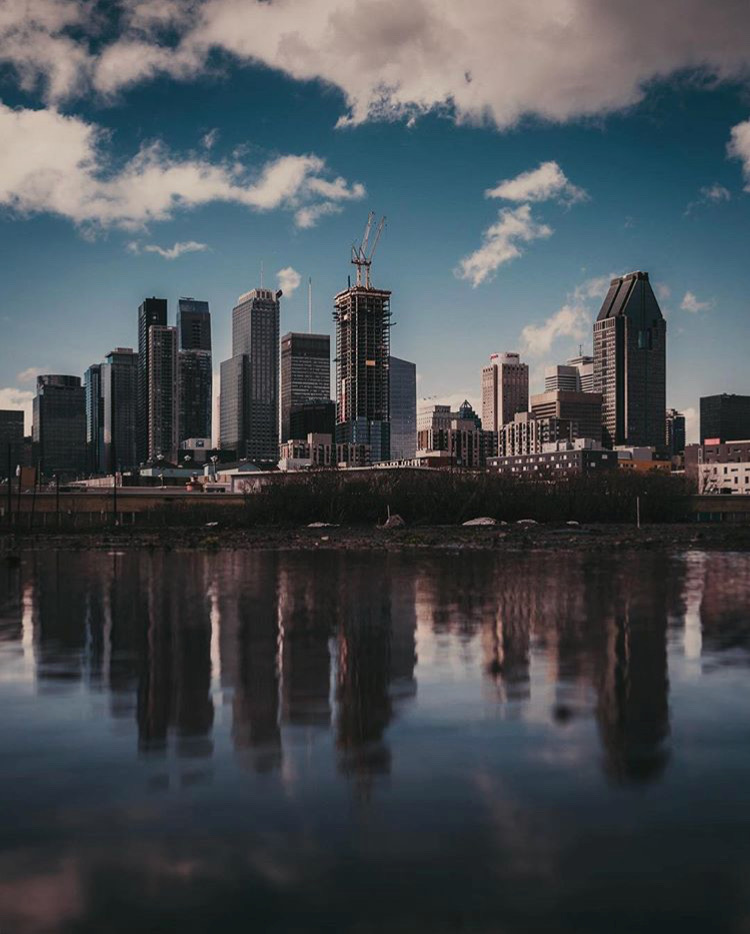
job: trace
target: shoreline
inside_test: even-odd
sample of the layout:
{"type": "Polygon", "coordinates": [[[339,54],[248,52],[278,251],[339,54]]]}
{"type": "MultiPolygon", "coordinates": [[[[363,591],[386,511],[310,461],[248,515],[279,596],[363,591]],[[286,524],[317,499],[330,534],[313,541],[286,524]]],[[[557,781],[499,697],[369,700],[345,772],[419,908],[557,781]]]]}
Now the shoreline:
{"type": "Polygon", "coordinates": [[[73,532],[0,530],[0,559],[24,552],[56,550],[93,551],[110,550],[113,546],[127,550],[152,549],[183,551],[257,550],[296,551],[327,550],[444,552],[449,551],[488,551],[511,552],[532,550],[555,551],[608,551],[654,549],[674,551],[697,550],[750,551],[750,524],[692,523],[645,525],[639,530],[635,525],[608,523],[573,526],[542,523],[530,526],[514,524],[490,526],[418,526],[389,529],[360,526],[345,526],[320,528],[269,526],[245,528],[214,526],[167,526],[159,528],[114,528],[73,532]]]}

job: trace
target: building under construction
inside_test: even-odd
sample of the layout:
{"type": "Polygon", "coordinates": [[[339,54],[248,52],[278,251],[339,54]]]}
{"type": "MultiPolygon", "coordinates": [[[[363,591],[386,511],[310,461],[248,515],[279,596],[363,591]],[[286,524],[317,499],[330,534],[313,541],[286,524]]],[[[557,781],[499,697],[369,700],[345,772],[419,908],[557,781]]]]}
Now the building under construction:
{"type": "Polygon", "coordinates": [[[337,444],[364,444],[370,446],[372,463],[390,459],[389,367],[391,315],[390,306],[391,291],[373,288],[370,279],[370,268],[374,252],[383,229],[385,218],[379,223],[371,247],[369,241],[374,216],[370,214],[361,245],[355,245],[352,250],[352,262],[356,268],[356,284],[335,296],[334,318],[336,325],[336,439],[337,444]]]}

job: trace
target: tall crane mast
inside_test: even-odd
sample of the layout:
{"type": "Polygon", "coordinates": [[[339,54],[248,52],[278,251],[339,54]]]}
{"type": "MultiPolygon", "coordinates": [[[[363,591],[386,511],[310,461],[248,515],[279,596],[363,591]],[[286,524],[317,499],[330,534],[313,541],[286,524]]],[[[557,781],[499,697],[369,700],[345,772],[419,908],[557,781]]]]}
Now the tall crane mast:
{"type": "Polygon", "coordinates": [[[351,261],[356,267],[356,287],[362,287],[362,272],[364,268],[364,288],[371,288],[370,270],[374,254],[386,222],[385,216],[382,217],[376,229],[375,235],[371,247],[369,243],[372,227],[376,216],[374,212],[370,210],[361,242],[353,244],[351,261]]]}

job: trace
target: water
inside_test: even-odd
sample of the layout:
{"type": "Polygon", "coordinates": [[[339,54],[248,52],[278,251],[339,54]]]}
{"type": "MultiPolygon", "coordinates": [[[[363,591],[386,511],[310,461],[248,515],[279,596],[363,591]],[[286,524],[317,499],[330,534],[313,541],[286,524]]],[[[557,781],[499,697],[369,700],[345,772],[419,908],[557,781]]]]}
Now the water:
{"type": "Polygon", "coordinates": [[[162,931],[325,932],[732,931],[750,931],[750,556],[735,554],[531,555],[402,555],[143,552],[139,554],[39,553],[0,571],[0,933],[162,931]]]}

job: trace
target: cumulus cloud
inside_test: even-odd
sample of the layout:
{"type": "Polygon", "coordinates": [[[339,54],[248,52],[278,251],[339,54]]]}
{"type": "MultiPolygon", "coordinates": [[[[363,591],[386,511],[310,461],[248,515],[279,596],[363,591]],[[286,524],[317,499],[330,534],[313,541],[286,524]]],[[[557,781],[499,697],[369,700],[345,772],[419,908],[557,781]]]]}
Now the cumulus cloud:
{"type": "Polygon", "coordinates": [[[730,157],[740,159],[742,163],[743,175],[745,179],[745,191],[750,191],[750,119],[733,127],[731,131],[730,138],[727,148],[728,153],[730,157]]]}
{"type": "Polygon", "coordinates": [[[486,197],[499,198],[516,202],[539,202],[553,199],[569,205],[588,199],[587,192],[571,183],[556,161],[548,161],[540,164],[538,168],[523,172],[513,178],[502,181],[495,188],[489,189],[485,192],[486,197]]]}
{"type": "Polygon", "coordinates": [[[128,244],[127,249],[131,252],[137,254],[141,252],[152,253],[159,255],[167,260],[174,260],[186,253],[207,251],[211,248],[205,243],[193,241],[187,241],[183,242],[177,242],[171,247],[166,248],[155,244],[142,245],[137,242],[132,242],[128,244]]]}
{"type": "Polygon", "coordinates": [[[219,132],[218,128],[213,128],[202,136],[201,141],[203,146],[208,150],[213,148],[219,136],[219,132]]]}
{"type": "Polygon", "coordinates": [[[657,297],[661,301],[667,301],[671,296],[671,290],[666,284],[660,283],[655,285],[655,290],[657,297]]]}
{"type": "Polygon", "coordinates": [[[716,204],[731,200],[731,193],[727,188],[716,182],[711,185],[701,187],[698,198],[694,201],[689,203],[684,213],[687,216],[698,207],[704,205],[716,204]]]}
{"type": "Polygon", "coordinates": [[[504,208],[500,210],[497,221],[483,232],[481,247],[461,260],[455,275],[471,282],[474,287],[491,278],[499,267],[521,256],[523,251],[522,245],[537,239],[547,238],[553,234],[552,228],[545,224],[537,222],[532,216],[530,205],[523,204],[516,208],[504,208]]]}
{"type": "Polygon", "coordinates": [[[32,366],[24,369],[18,373],[16,377],[19,382],[23,384],[31,383],[35,383],[37,376],[42,372],[41,368],[32,366]]]}
{"type": "Polygon", "coordinates": [[[288,266],[279,270],[276,274],[279,286],[283,292],[285,297],[289,298],[299,286],[301,281],[301,276],[293,267],[288,266]]]}
{"type": "Polygon", "coordinates": [[[589,335],[591,324],[588,311],[584,307],[566,304],[539,325],[528,324],[522,329],[521,336],[522,352],[531,356],[540,356],[549,352],[554,342],[561,337],[566,337],[577,340],[582,340],[589,335]]]}
{"type": "Polygon", "coordinates": [[[682,310],[692,313],[696,313],[709,310],[713,308],[714,304],[713,300],[705,301],[699,301],[696,296],[692,291],[686,291],[681,302],[680,306],[682,310]]]}
{"type": "Polygon", "coordinates": [[[187,79],[215,65],[215,50],[244,62],[261,63],[299,80],[318,80],[340,89],[347,105],[341,124],[359,123],[367,119],[413,118],[433,109],[450,110],[457,120],[508,127],[528,113],[554,122],[614,111],[638,103],[650,82],[688,69],[702,73],[707,79],[726,80],[745,75],[749,61],[750,10],[744,0],[725,0],[720,15],[704,0],[633,0],[629,3],[602,3],[597,0],[504,0],[475,0],[467,5],[448,0],[280,0],[270,3],[229,0],[133,0],[122,5],[118,34],[106,44],[92,42],[102,19],[92,15],[92,0],[28,0],[13,4],[0,22],[0,57],[11,64],[27,87],[42,82],[49,100],[59,100],[88,86],[106,94],[161,73],[187,79]]]}
{"type": "Polygon", "coordinates": [[[279,208],[295,211],[325,203],[363,198],[366,189],[359,183],[349,184],[343,178],[328,179],[325,161],[314,154],[279,156],[254,171],[237,162],[213,162],[204,157],[178,158],[159,142],[146,143],[127,163],[113,171],[106,150],[106,135],[99,127],[74,116],[66,116],[53,109],[12,109],[0,103],[0,204],[23,214],[52,212],[88,228],[116,226],[126,229],[138,229],[150,222],[169,219],[175,211],[218,201],[235,203],[261,212],[279,208]]]}

